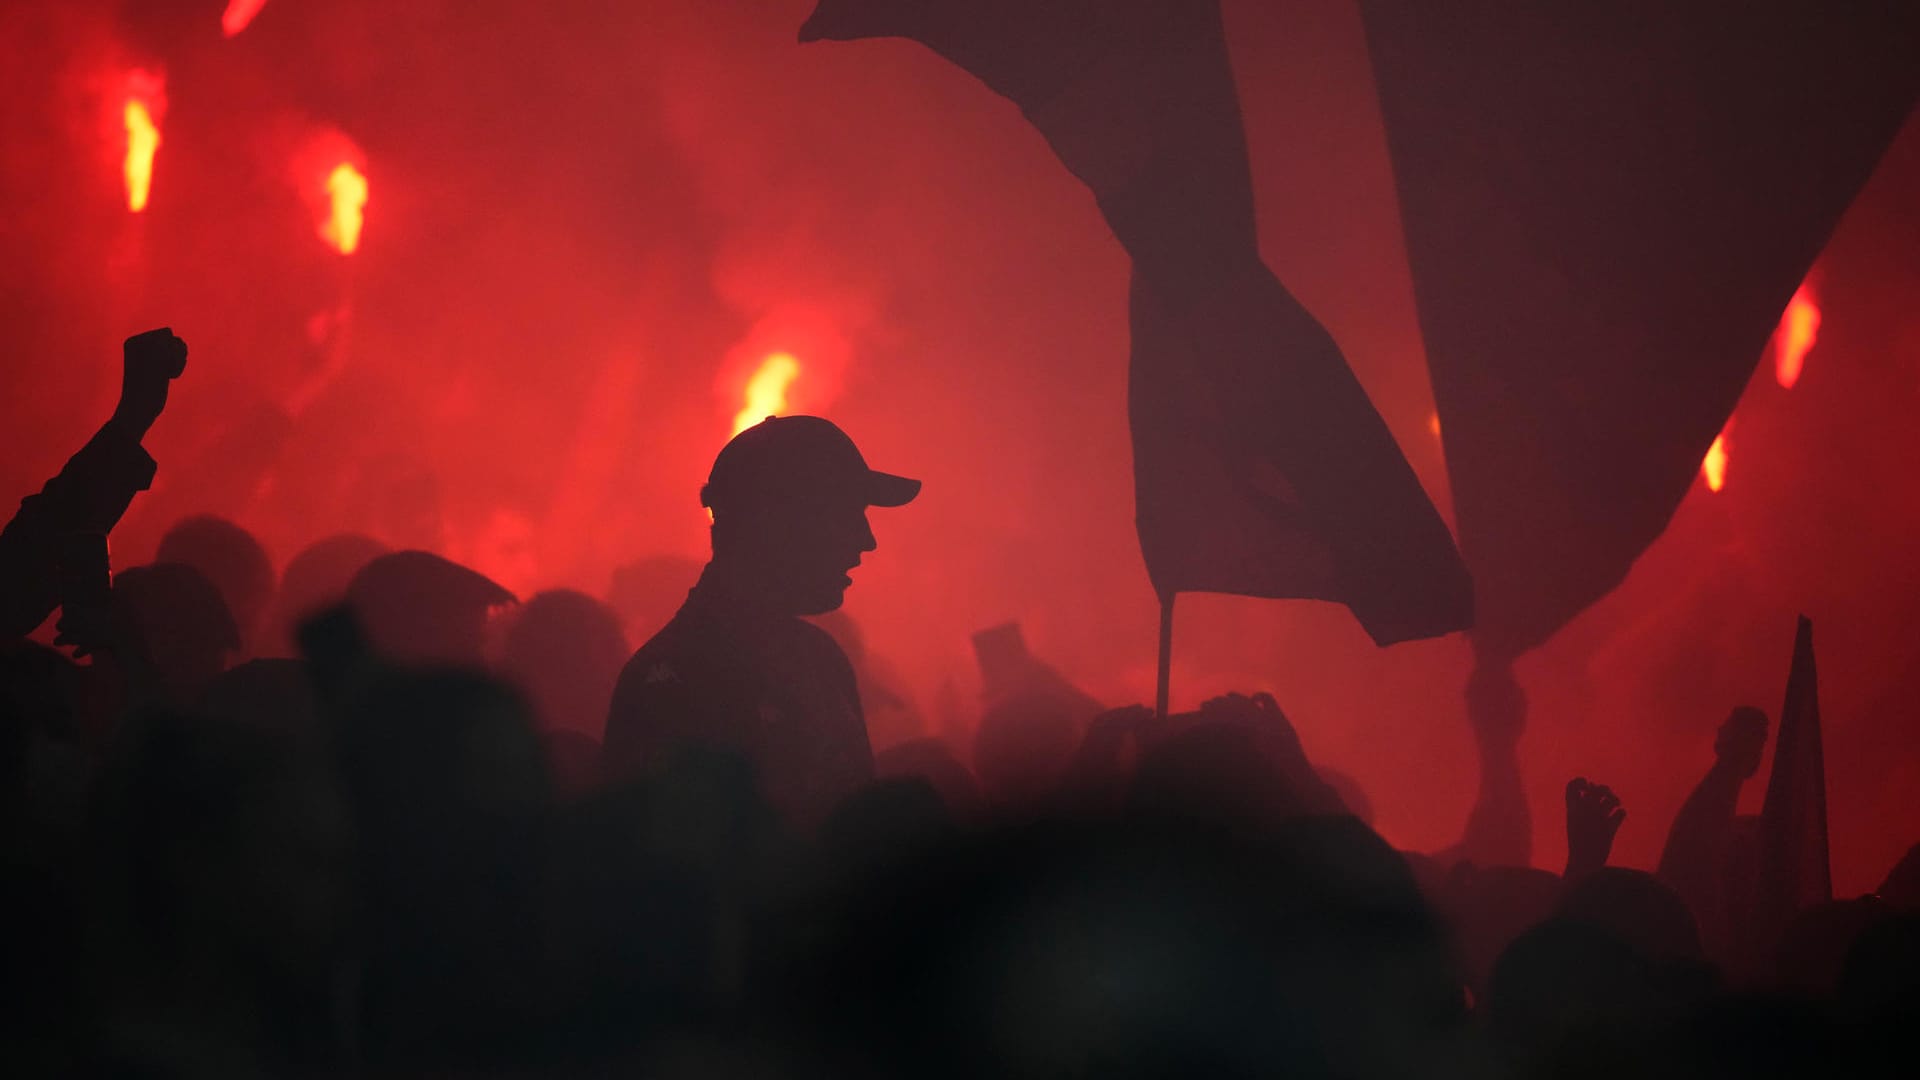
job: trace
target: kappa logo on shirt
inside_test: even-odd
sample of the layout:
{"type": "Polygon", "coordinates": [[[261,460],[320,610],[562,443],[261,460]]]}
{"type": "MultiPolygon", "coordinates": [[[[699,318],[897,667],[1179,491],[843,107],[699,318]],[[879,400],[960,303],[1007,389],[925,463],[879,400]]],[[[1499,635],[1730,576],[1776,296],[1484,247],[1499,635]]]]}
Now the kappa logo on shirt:
{"type": "Polygon", "coordinates": [[[681,682],[680,676],[669,664],[662,662],[653,665],[646,674],[645,681],[648,685],[656,685],[681,682]]]}

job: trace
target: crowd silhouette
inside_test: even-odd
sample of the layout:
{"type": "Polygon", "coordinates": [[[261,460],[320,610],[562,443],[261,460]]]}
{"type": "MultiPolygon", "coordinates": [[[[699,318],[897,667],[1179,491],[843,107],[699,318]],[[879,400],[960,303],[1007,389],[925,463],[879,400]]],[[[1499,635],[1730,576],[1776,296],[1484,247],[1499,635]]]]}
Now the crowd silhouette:
{"type": "Polygon", "coordinates": [[[1753,823],[1736,812],[1769,735],[1766,713],[1734,709],[1652,872],[1608,865],[1628,810],[1606,785],[1577,777],[1566,786],[1564,872],[1531,868],[1515,835],[1519,693],[1504,669],[1475,674],[1484,769],[1479,804],[1460,846],[1439,853],[1397,852],[1369,827],[1364,791],[1317,765],[1278,701],[1264,693],[1226,693],[1188,715],[1101,706],[1027,649],[1016,625],[974,636],[985,693],[965,743],[932,734],[839,603],[873,541],[867,508],[909,504],[920,484],[869,468],[847,434],[818,417],[769,418],[723,449],[701,494],[714,519],[706,569],[657,560],[624,570],[605,599],[566,589],[525,599],[446,557],[345,534],[320,539],[281,566],[233,522],[190,517],[168,532],[152,565],[111,567],[107,535],[157,468],[140,445],[186,365],[186,345],[164,329],[128,339],[116,412],[0,533],[0,902],[6,905],[0,1062],[16,1076],[821,1076],[1758,1077],[1920,1075],[1920,845],[1875,894],[1801,909],[1781,928],[1759,915],[1753,823]],[[666,607],[658,581],[676,576],[693,591],[666,607]]]}

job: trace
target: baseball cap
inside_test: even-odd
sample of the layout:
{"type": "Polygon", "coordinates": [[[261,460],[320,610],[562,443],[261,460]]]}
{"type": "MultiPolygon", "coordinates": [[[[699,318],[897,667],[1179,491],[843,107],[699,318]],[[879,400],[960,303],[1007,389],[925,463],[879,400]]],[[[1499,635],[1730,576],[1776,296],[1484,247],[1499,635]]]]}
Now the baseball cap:
{"type": "Polygon", "coordinates": [[[914,500],[921,488],[920,481],[870,469],[852,440],[838,427],[824,418],[812,416],[771,417],[739,433],[719,452],[700,497],[703,506],[714,508],[776,496],[828,497],[851,494],[869,506],[897,507],[914,500]]]}

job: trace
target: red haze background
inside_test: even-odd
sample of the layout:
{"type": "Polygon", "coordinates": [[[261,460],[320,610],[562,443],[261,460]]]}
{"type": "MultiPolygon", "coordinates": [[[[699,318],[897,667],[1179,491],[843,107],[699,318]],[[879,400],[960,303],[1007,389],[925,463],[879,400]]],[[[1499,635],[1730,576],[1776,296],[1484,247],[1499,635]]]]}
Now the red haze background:
{"type": "MultiPolygon", "coordinates": [[[[1155,609],[1134,542],[1125,411],[1126,262],[1088,197],[1011,107],[917,45],[795,45],[809,0],[409,0],[271,0],[233,37],[221,32],[225,3],[23,0],[0,10],[0,220],[6,360],[0,374],[0,478],[9,499],[36,488],[110,410],[122,336],[168,323],[193,345],[189,372],[148,444],[162,470],[114,538],[120,565],[147,559],[165,526],[191,511],[227,514],[257,532],[281,561],[314,538],[348,529],[445,551],[522,592],[565,583],[604,593],[613,567],[647,554],[702,555],[705,520],[694,495],[761,362],[781,351],[799,360],[787,406],[839,420],[879,465],[926,479],[919,503],[873,516],[881,548],[858,573],[848,609],[908,679],[934,725],[963,725],[975,691],[969,632],[1018,618],[1035,649],[1109,703],[1150,697],[1155,609]],[[164,78],[149,205],[128,211],[125,98],[135,70],[164,78]],[[351,256],[321,237],[332,211],[326,180],[345,161],[367,178],[363,233],[351,256]]],[[[1560,860],[1559,789],[1575,773],[1613,785],[1630,809],[1618,856],[1650,866],[1674,810],[1710,759],[1714,727],[1736,702],[1778,711],[1798,611],[1817,622],[1838,893],[1866,891],[1920,833],[1916,533],[1920,516],[1920,125],[1911,120],[1813,272],[1819,333],[1789,391],[1764,356],[1728,435],[1723,490],[1700,484],[1624,586],[1519,667],[1534,707],[1524,752],[1542,865],[1560,860]]],[[[1361,24],[1350,0],[1226,1],[1270,265],[1329,326],[1443,510],[1446,484],[1361,24]]],[[[1273,688],[1322,760],[1359,778],[1396,844],[1433,849],[1457,838],[1475,783],[1460,695],[1470,656],[1458,638],[1375,650],[1342,608],[1198,596],[1181,601],[1174,705],[1233,688],[1273,688]]]]}

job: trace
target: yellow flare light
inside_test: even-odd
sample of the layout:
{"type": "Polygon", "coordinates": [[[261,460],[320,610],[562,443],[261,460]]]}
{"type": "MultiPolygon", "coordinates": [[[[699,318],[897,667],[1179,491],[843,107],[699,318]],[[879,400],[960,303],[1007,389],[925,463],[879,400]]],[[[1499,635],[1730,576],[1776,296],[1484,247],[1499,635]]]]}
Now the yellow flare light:
{"type": "Polygon", "coordinates": [[[1727,468],[1729,458],[1727,437],[1724,432],[1716,437],[1702,462],[1701,472],[1711,492],[1720,492],[1725,485],[1727,468]]]}
{"type": "Polygon", "coordinates": [[[787,408],[786,391],[800,373],[800,363],[790,353],[778,352],[767,357],[746,384],[743,407],[735,416],[733,430],[735,435],[771,416],[782,414],[787,408]]]}
{"type": "Polygon", "coordinates": [[[343,254],[351,254],[357,250],[364,222],[364,208],[368,198],[368,180],[352,163],[342,162],[333,169],[327,178],[326,187],[331,207],[330,215],[320,228],[320,236],[343,254]]]}
{"type": "Polygon", "coordinates": [[[1776,358],[1776,380],[1781,387],[1791,389],[1801,376],[1807,354],[1816,342],[1822,317],[1817,298],[1808,284],[1803,282],[1794,295],[1782,317],[1777,333],[1776,358]]]}
{"type": "Polygon", "coordinates": [[[149,201],[155,156],[161,141],[159,128],[147,102],[137,98],[129,98],[122,108],[127,141],[123,170],[128,206],[131,212],[139,213],[145,209],[149,201]]]}

